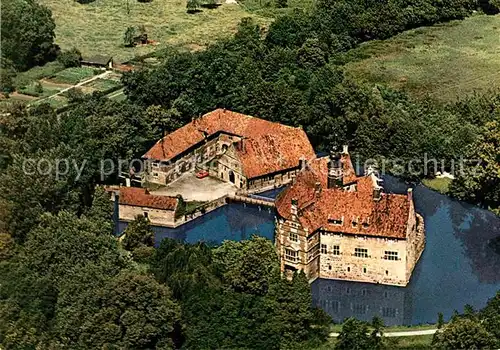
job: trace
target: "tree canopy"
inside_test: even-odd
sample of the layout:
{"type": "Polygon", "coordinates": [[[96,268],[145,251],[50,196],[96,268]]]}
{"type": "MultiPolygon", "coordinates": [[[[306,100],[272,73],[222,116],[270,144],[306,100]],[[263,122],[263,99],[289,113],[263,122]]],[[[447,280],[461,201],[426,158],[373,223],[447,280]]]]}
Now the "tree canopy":
{"type": "Polygon", "coordinates": [[[24,70],[33,66],[42,64],[55,59],[59,49],[54,43],[55,33],[54,34],[55,24],[50,9],[40,4],[34,0],[10,0],[1,2],[1,38],[2,54],[3,58],[7,59],[19,70],[24,70]]]}

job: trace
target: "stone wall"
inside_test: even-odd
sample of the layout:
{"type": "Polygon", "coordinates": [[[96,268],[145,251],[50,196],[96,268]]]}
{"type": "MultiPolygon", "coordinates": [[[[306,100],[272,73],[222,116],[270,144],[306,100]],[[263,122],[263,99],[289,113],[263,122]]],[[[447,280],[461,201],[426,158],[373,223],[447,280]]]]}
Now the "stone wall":
{"type": "Polygon", "coordinates": [[[320,278],[340,279],[365,282],[404,286],[408,283],[406,266],[407,256],[407,241],[391,239],[337,234],[326,232],[321,232],[320,243],[320,278]],[[386,259],[386,251],[397,252],[397,260],[390,260],[386,259]],[[356,256],[356,248],[363,249],[367,249],[367,253],[368,257],[362,257],[356,256]],[[334,246],[340,248],[334,252],[334,246]],[[338,256],[334,254],[338,252],[338,256]]]}
{"type": "Polygon", "coordinates": [[[303,270],[310,281],[312,281],[318,277],[319,271],[319,241],[317,233],[309,237],[309,233],[300,224],[298,220],[296,206],[292,205],[292,220],[287,220],[277,217],[276,220],[276,227],[275,242],[276,248],[279,254],[281,271],[286,274],[290,274],[297,270],[303,270]],[[293,252],[294,256],[288,253],[293,252]]]}

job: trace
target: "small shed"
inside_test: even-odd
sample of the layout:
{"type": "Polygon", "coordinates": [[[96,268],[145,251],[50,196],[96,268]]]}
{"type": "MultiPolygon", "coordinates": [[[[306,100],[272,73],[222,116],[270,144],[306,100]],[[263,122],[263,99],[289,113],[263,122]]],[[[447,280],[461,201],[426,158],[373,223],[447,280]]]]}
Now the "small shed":
{"type": "Polygon", "coordinates": [[[84,57],[81,62],[82,65],[85,66],[100,68],[108,69],[112,69],[113,67],[113,58],[110,56],[99,55],[95,55],[95,56],[88,57],[84,57]]]}

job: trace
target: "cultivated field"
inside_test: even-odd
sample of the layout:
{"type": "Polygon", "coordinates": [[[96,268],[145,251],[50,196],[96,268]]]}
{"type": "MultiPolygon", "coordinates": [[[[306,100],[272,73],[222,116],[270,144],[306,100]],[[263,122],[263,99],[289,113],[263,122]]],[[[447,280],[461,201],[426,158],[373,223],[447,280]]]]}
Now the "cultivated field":
{"type": "Polygon", "coordinates": [[[421,28],[406,32],[388,40],[367,43],[348,54],[352,57],[363,57],[346,65],[346,73],[358,79],[374,83],[384,83],[396,88],[404,89],[418,97],[429,96],[440,101],[449,101],[477,91],[481,92],[491,89],[500,88],[500,15],[494,16],[477,15],[462,21],[456,21],[432,27],[421,28]]]}
{"type": "Polygon", "coordinates": [[[169,45],[181,46],[193,50],[199,49],[219,38],[227,36],[234,32],[239,21],[245,17],[253,17],[261,24],[269,23],[270,19],[265,19],[254,14],[249,13],[237,4],[223,4],[219,7],[214,9],[201,8],[201,12],[193,14],[186,13],[186,0],[154,0],[149,3],[141,3],[136,0],[97,0],[89,4],[82,5],[74,0],[39,0],[51,9],[56,23],[56,43],[65,49],[76,47],[85,55],[103,54],[113,56],[116,62],[122,62],[169,45]],[[148,38],[158,42],[158,46],[148,45],[131,48],[125,48],[122,41],[126,27],[144,25],[148,34],[148,38]]]}

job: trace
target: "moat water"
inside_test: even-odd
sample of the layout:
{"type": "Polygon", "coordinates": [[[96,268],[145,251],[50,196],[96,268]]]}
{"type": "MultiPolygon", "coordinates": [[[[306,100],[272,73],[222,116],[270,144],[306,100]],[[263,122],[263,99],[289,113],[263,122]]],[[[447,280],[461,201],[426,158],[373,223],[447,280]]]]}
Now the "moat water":
{"type": "MultiPolygon", "coordinates": [[[[414,191],[416,210],[424,216],[426,227],[426,247],[414,271],[408,287],[396,287],[363,283],[319,279],[312,284],[313,302],[330,314],[335,321],[339,322],[350,316],[369,321],[375,315],[381,316],[386,325],[411,325],[437,322],[437,313],[442,312],[447,320],[455,310],[462,312],[465,304],[469,304],[477,309],[484,307],[489,298],[493,297],[500,288],[500,255],[495,252],[492,246],[492,241],[500,236],[500,219],[491,213],[439,194],[419,185],[414,191]]],[[[274,229],[274,213],[266,208],[259,208],[231,203],[177,229],[155,228],[157,244],[166,237],[179,239],[189,243],[204,241],[210,244],[219,244],[224,240],[242,240],[250,238],[254,234],[273,239],[274,229]]],[[[386,192],[405,193],[407,188],[405,184],[393,178],[385,178],[385,186],[386,192]]]]}

